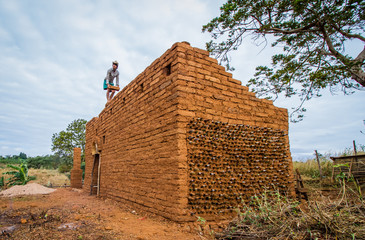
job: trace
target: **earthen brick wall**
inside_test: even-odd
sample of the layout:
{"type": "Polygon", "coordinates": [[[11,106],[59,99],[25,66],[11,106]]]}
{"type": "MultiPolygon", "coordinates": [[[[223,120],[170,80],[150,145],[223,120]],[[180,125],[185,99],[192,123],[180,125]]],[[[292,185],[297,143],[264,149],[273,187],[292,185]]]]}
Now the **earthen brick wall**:
{"type": "Polygon", "coordinates": [[[175,44],[127,86],[121,90],[99,115],[87,123],[85,156],[86,166],[84,190],[90,191],[92,167],[95,153],[99,153],[100,169],[100,195],[111,198],[129,205],[134,208],[152,212],[177,221],[196,221],[196,215],[211,219],[231,213],[241,200],[248,201],[252,195],[267,189],[293,192],[292,164],[289,150],[287,110],[273,106],[271,101],[259,99],[230,74],[203,50],[191,47],[187,42],[175,44]]]}

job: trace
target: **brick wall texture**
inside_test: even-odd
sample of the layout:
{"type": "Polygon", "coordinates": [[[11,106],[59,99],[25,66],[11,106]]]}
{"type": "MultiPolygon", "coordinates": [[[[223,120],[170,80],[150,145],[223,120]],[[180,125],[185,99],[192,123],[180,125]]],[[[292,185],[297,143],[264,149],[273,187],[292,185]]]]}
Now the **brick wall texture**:
{"type": "Polygon", "coordinates": [[[99,194],[128,205],[137,210],[148,211],[176,221],[196,221],[197,216],[212,220],[231,215],[235,207],[243,201],[248,202],[253,195],[268,190],[277,190],[292,194],[294,189],[291,157],[289,149],[288,128],[288,117],[286,109],[275,107],[271,101],[259,99],[229,73],[212,58],[207,51],[191,47],[187,41],[175,44],[118,93],[99,115],[88,122],[86,128],[86,141],[85,158],[86,164],[84,189],[90,192],[90,185],[97,183],[98,168],[94,166],[94,173],[92,178],[93,161],[96,155],[99,162],[99,194]]]}
{"type": "Polygon", "coordinates": [[[73,169],[72,167],[70,179],[72,189],[73,188],[82,188],[82,178],[81,159],[81,148],[74,148],[73,155],[73,169]]]}

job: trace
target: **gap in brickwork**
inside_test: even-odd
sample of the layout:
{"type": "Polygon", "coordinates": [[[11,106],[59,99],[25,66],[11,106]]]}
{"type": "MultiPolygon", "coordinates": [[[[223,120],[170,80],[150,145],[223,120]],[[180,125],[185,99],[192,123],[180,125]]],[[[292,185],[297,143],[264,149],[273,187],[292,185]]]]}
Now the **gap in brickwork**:
{"type": "Polygon", "coordinates": [[[164,74],[167,76],[169,76],[171,73],[171,63],[167,65],[163,70],[164,74]]]}
{"type": "Polygon", "coordinates": [[[140,85],[140,92],[143,92],[144,90],[144,84],[142,82],[140,85]]]}
{"type": "Polygon", "coordinates": [[[291,182],[289,180],[289,163],[285,141],[286,134],[282,131],[269,128],[260,127],[256,127],[240,124],[230,124],[218,121],[206,120],[198,118],[190,121],[187,126],[188,130],[187,139],[188,146],[189,186],[188,207],[198,214],[213,214],[231,212],[243,201],[248,203],[254,195],[264,191],[278,190],[282,192],[286,192],[291,182]]]}

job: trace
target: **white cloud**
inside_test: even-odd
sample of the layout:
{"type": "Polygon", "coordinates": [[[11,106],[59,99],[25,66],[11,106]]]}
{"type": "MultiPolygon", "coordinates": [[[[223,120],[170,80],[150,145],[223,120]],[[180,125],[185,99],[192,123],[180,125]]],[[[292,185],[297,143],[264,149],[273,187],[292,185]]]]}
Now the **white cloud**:
{"type": "MultiPolygon", "coordinates": [[[[121,86],[126,85],[177,41],[189,41],[193,47],[205,48],[205,42],[210,39],[209,33],[201,33],[202,26],[219,14],[219,8],[225,1],[195,0],[178,1],[158,0],[114,1],[110,0],[100,1],[43,0],[35,1],[26,1],[20,0],[0,1],[0,144],[0,155],[19,154],[20,150],[30,156],[50,154],[51,135],[65,129],[70,122],[78,118],[89,120],[100,113],[105,103],[105,94],[101,86],[107,70],[115,59],[120,62],[121,86]]],[[[364,119],[364,108],[361,104],[362,95],[357,95],[349,98],[325,97],[308,105],[308,114],[304,121],[296,125],[291,125],[290,137],[293,154],[297,156],[309,154],[316,148],[323,151],[342,146],[356,136],[357,126],[355,122],[364,119]]],[[[269,64],[271,54],[278,50],[267,47],[261,52],[262,48],[254,46],[248,38],[237,53],[231,54],[236,71],[232,73],[236,79],[242,80],[244,84],[251,78],[256,66],[269,64]]],[[[291,106],[286,100],[274,104],[278,106],[291,106]]]]}

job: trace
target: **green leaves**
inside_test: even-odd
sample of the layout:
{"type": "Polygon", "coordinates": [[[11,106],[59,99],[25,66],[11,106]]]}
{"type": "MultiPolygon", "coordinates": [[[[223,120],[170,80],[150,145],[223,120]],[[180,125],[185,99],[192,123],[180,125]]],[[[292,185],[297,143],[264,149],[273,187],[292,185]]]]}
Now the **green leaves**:
{"type": "MultiPolygon", "coordinates": [[[[283,53],[272,56],[272,67],[260,66],[256,68],[256,75],[248,82],[248,86],[261,97],[275,99],[282,95],[286,97],[298,96],[301,100],[301,104],[293,111],[304,111],[303,103],[313,97],[318,97],[323,89],[328,89],[332,92],[339,91],[349,94],[356,90],[361,89],[365,86],[365,74],[363,70],[365,63],[365,49],[355,59],[346,54],[345,42],[351,40],[359,40],[365,43],[365,39],[362,35],[365,29],[365,2],[358,0],[251,0],[245,1],[229,0],[221,8],[221,15],[202,27],[203,32],[209,32],[214,39],[207,44],[208,51],[225,65],[228,70],[233,70],[228,52],[238,49],[244,37],[250,36],[256,41],[267,35],[273,35],[275,39],[271,46],[283,46],[283,53]],[[216,41],[220,38],[224,39],[220,42],[216,41]]],[[[302,120],[296,116],[290,120],[295,121],[302,120]]]]}
{"type": "Polygon", "coordinates": [[[9,175],[13,175],[12,177],[7,180],[9,185],[11,186],[16,185],[24,185],[28,183],[29,181],[34,180],[37,178],[34,176],[28,176],[28,168],[26,160],[22,160],[20,166],[8,165],[7,166],[17,171],[9,171],[4,173],[4,174],[9,175]]]}
{"type": "Polygon", "coordinates": [[[1,178],[0,176],[0,191],[5,185],[5,180],[3,175],[1,178]]]}
{"type": "Polygon", "coordinates": [[[52,139],[52,151],[63,158],[67,164],[71,164],[72,162],[73,149],[77,147],[81,148],[83,154],[85,149],[85,137],[86,125],[87,121],[83,119],[77,119],[72,122],[68,125],[67,129],[58,133],[53,134],[52,139]]]}

